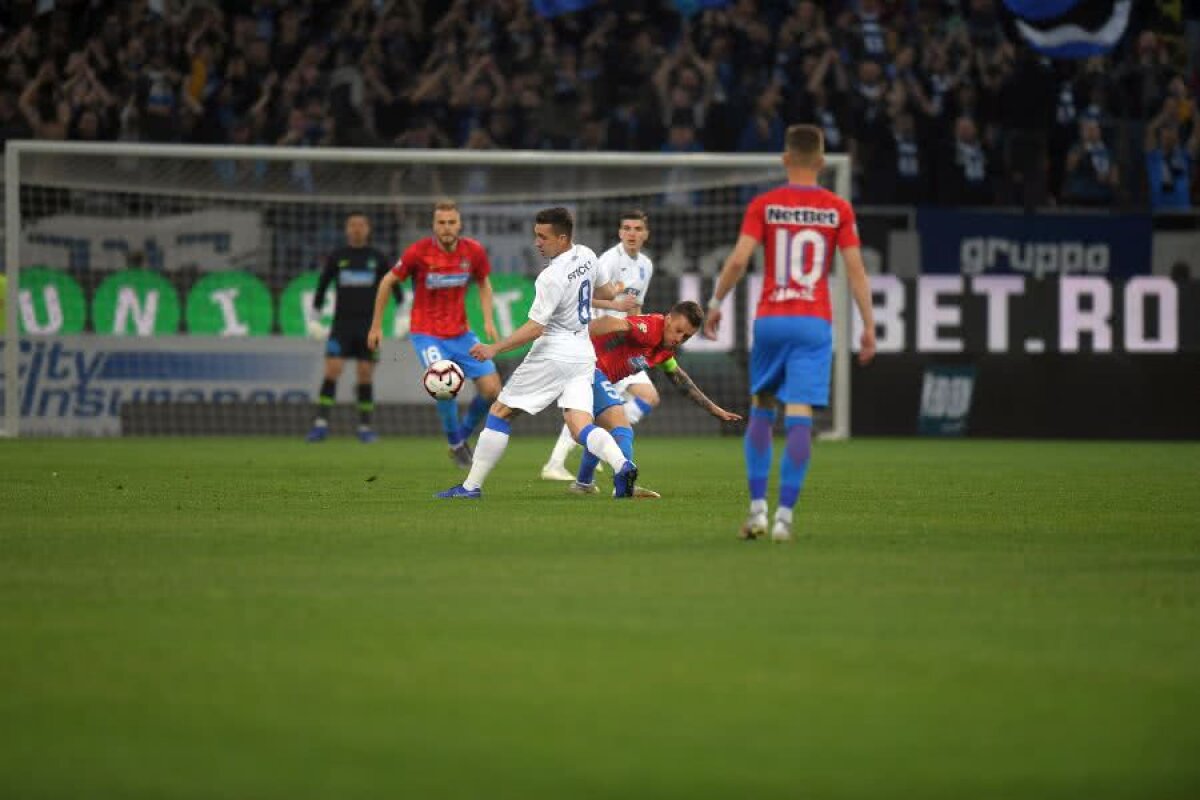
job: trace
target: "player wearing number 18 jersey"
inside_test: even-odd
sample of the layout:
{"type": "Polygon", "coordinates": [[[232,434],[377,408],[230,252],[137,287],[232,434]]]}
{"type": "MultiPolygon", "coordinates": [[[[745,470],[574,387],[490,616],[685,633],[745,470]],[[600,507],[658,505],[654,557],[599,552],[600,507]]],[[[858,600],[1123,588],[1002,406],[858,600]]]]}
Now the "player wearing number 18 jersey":
{"type": "Polygon", "coordinates": [[[455,361],[476,384],[477,394],[468,407],[466,418],[460,423],[457,403],[454,399],[437,400],[437,411],[449,445],[451,458],[462,468],[471,465],[469,438],[483,421],[488,407],[502,389],[494,362],[489,360],[481,362],[471,357],[468,351],[479,340],[468,326],[465,300],[470,283],[477,283],[485,333],[493,342],[499,337],[494,322],[489,260],[485,249],[478,241],[461,236],[462,222],[458,206],[449,199],[436,202],[433,212],[433,236],[419,240],[405,250],[399,261],[383,279],[376,297],[374,316],[367,343],[373,348],[378,347],[387,292],[391,287],[412,278],[414,298],[411,319],[410,338],[423,368],[442,359],[455,361]]]}
{"type": "Polygon", "coordinates": [[[874,356],[875,336],[869,286],[861,256],[854,213],[850,203],[818,185],[817,178],[824,164],[822,129],[807,124],[789,127],[783,157],[789,183],[753,198],[747,209],[737,244],[724,265],[710,304],[704,332],[712,337],[720,321],[720,303],[744,274],[757,245],[765,249],[765,276],[755,318],[750,377],[752,406],[744,447],[751,502],[749,516],[741,531],[742,538],[753,539],[767,531],[766,487],[772,463],[772,430],[778,401],[785,405],[787,444],[781,459],[779,501],[771,534],[778,541],[790,540],[793,508],[799,496],[808,467],[811,450],[813,408],[828,406],[832,351],[832,318],[828,277],[832,268],[835,249],[841,249],[854,300],[865,323],[858,360],[865,364],[874,356]]]}

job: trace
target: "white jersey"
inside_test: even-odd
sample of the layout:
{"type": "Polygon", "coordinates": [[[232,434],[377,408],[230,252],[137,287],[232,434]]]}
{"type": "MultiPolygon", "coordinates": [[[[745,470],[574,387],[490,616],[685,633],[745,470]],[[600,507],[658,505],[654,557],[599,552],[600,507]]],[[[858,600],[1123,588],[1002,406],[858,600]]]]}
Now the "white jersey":
{"type": "MultiPolygon", "coordinates": [[[[601,272],[610,281],[618,284],[622,287],[618,294],[627,294],[634,297],[639,306],[643,306],[653,272],[652,260],[641,251],[636,257],[630,257],[621,242],[603,253],[599,258],[601,272]]],[[[592,310],[595,317],[606,316],[626,317],[628,313],[610,309],[601,309],[597,308],[592,310]]],[[[605,281],[597,281],[597,285],[602,285],[605,281]]]]}
{"type": "Polygon", "coordinates": [[[594,362],[595,354],[588,332],[592,293],[598,277],[597,257],[591,249],[576,243],[571,248],[552,259],[535,281],[535,297],[528,318],[546,327],[544,332],[533,344],[527,359],[550,359],[562,362],[580,363],[594,362]]]}

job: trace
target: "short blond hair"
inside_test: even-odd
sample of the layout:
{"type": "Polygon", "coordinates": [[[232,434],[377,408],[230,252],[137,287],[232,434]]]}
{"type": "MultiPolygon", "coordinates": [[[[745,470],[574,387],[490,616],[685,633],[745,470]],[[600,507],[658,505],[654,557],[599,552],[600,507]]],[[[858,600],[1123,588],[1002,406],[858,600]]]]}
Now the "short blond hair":
{"type": "Polygon", "coordinates": [[[441,211],[453,211],[458,212],[459,210],[457,203],[453,199],[447,198],[442,198],[435,202],[434,207],[434,213],[441,211]]]}
{"type": "Polygon", "coordinates": [[[809,166],[815,166],[824,154],[824,140],[823,131],[818,126],[809,124],[797,124],[789,127],[786,132],[785,139],[785,146],[786,152],[798,165],[809,166]]]}

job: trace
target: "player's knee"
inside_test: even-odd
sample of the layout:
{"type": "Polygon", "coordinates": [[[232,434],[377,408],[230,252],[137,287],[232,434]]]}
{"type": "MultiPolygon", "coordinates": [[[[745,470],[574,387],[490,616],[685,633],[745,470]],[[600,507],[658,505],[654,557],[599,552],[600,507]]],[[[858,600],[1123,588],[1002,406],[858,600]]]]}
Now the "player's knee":
{"type": "Polygon", "coordinates": [[[657,408],[661,401],[660,395],[654,390],[653,390],[642,396],[643,401],[647,403],[652,408],[657,408]]]}
{"type": "Polygon", "coordinates": [[[776,404],[776,400],[774,395],[769,393],[760,393],[751,396],[751,402],[753,406],[767,408],[773,408],[776,404]]]}
{"type": "Polygon", "coordinates": [[[488,413],[501,419],[507,419],[513,415],[513,409],[498,401],[494,401],[489,409],[488,413]]]}

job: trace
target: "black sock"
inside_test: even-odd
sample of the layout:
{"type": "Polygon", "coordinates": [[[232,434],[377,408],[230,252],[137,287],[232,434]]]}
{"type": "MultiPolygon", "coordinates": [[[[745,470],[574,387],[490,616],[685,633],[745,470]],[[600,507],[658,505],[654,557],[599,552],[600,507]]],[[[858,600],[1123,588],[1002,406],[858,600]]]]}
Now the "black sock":
{"type": "Polygon", "coordinates": [[[336,380],[325,379],[321,385],[319,393],[316,416],[317,421],[323,423],[327,424],[328,420],[329,412],[334,403],[334,398],[336,390],[336,380]]]}
{"type": "Polygon", "coordinates": [[[357,390],[359,417],[359,423],[363,426],[369,426],[371,422],[372,413],[374,409],[373,396],[373,384],[369,383],[362,383],[357,385],[357,390]]]}

